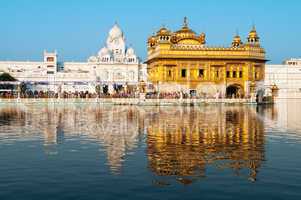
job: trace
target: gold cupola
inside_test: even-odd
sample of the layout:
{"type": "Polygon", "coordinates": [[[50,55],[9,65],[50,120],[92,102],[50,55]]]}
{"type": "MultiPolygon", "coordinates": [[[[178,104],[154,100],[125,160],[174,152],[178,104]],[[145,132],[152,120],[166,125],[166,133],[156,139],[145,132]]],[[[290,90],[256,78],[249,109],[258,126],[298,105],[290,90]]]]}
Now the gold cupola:
{"type": "Polygon", "coordinates": [[[198,36],[193,30],[189,28],[188,24],[188,20],[187,17],[184,17],[184,20],[183,25],[181,29],[177,31],[172,34],[171,42],[175,44],[179,44],[196,45],[204,45],[206,42],[205,37],[206,39],[206,37],[205,33],[202,33],[198,36]]]}
{"type": "Polygon", "coordinates": [[[157,30],[157,35],[160,36],[166,36],[170,35],[170,31],[165,27],[164,26],[160,28],[158,32],[157,30]]]}
{"type": "Polygon", "coordinates": [[[156,44],[156,38],[153,34],[152,36],[148,38],[148,47],[154,47],[156,44]]]}
{"type": "Polygon", "coordinates": [[[177,37],[180,38],[194,38],[195,36],[195,32],[191,30],[188,26],[188,21],[187,17],[184,17],[184,21],[183,25],[181,29],[175,32],[177,37]]]}
{"type": "Polygon", "coordinates": [[[254,24],[251,31],[250,31],[247,40],[248,38],[248,43],[253,44],[258,44],[259,42],[259,38],[255,27],[254,24]]]}
{"type": "Polygon", "coordinates": [[[164,26],[160,28],[156,35],[158,39],[157,41],[161,43],[163,42],[164,43],[169,43],[171,38],[171,31],[170,31],[166,28],[164,26]]]}
{"type": "Polygon", "coordinates": [[[232,47],[239,47],[243,44],[241,40],[241,38],[238,33],[234,36],[232,43],[232,47]]]}

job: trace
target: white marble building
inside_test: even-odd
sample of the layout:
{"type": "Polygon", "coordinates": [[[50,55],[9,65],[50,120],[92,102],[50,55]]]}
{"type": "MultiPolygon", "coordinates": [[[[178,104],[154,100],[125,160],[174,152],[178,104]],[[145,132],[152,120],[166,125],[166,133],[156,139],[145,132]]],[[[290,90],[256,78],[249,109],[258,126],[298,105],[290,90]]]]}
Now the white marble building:
{"type": "Polygon", "coordinates": [[[278,98],[301,98],[301,59],[293,59],[293,58],[283,62],[283,64],[275,65],[266,65],[265,70],[265,87],[269,87],[274,84],[279,88],[278,94],[278,98]]]}
{"type": "Polygon", "coordinates": [[[103,91],[107,91],[110,93],[114,93],[118,89],[123,89],[135,91],[140,81],[147,82],[146,65],[140,62],[132,47],[127,48],[124,35],[119,26],[116,23],[109,32],[105,47],[101,48],[97,54],[88,58],[87,62],[66,62],[59,64],[58,59],[57,52],[50,53],[45,51],[44,54],[44,60],[40,62],[18,61],[0,61],[0,72],[6,72],[10,74],[18,80],[29,84],[32,90],[38,90],[59,92],[57,90],[70,92],[81,91],[88,91],[94,94],[96,85],[100,85],[103,91]]]}

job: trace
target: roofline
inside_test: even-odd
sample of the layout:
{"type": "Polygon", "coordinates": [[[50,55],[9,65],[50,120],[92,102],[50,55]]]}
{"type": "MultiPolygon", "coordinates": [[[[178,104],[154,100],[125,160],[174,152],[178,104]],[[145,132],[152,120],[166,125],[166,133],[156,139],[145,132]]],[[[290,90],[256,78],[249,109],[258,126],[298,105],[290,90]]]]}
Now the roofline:
{"type": "Polygon", "coordinates": [[[239,60],[243,61],[247,60],[247,61],[251,60],[260,61],[265,63],[271,61],[266,59],[250,58],[187,58],[183,57],[173,58],[155,57],[157,58],[154,58],[144,61],[145,64],[149,64],[150,62],[151,61],[164,59],[171,60],[177,59],[186,60],[239,60]]]}

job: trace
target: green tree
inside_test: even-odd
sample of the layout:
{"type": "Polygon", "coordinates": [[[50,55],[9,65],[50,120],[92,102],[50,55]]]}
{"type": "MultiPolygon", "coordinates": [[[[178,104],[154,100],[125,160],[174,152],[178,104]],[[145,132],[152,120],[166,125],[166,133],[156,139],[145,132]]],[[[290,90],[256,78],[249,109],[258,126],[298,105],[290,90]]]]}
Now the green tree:
{"type": "MultiPolygon", "coordinates": [[[[18,80],[13,77],[8,73],[2,73],[0,76],[0,81],[5,82],[16,81],[18,80]]],[[[9,84],[2,84],[4,83],[0,84],[0,89],[8,89],[13,90],[14,86],[15,85],[9,84]]]]}
{"type": "Polygon", "coordinates": [[[2,73],[0,76],[0,81],[16,81],[18,80],[13,77],[8,73],[2,73]]]}

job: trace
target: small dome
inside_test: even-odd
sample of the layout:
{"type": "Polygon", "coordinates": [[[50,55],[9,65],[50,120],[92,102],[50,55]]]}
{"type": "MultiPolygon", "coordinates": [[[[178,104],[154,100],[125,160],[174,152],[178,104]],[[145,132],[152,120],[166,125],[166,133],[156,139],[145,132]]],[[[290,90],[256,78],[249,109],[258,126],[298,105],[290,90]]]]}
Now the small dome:
{"type": "Polygon", "coordinates": [[[105,47],[104,47],[98,52],[98,56],[102,57],[108,55],[110,55],[110,51],[105,47]]]}
{"type": "Polygon", "coordinates": [[[257,33],[256,30],[252,30],[249,34],[249,37],[253,37],[253,38],[257,37],[257,33]]]}
{"type": "Polygon", "coordinates": [[[187,17],[184,17],[184,20],[182,28],[180,30],[176,31],[176,33],[184,35],[195,36],[195,32],[189,28],[188,24],[188,20],[187,17]]]}
{"type": "Polygon", "coordinates": [[[156,37],[154,36],[152,36],[148,38],[148,42],[147,40],[149,46],[152,47],[156,44],[156,37]]]}
{"type": "Polygon", "coordinates": [[[133,48],[131,47],[127,49],[126,55],[129,56],[134,56],[135,54],[135,52],[133,48]]]}
{"type": "Polygon", "coordinates": [[[239,35],[238,35],[234,36],[234,37],[233,41],[236,42],[240,43],[241,41],[241,39],[239,35]]]}
{"type": "Polygon", "coordinates": [[[183,27],[179,30],[175,32],[179,34],[184,34],[195,35],[195,32],[193,31],[188,27],[183,27]]]}
{"type": "Polygon", "coordinates": [[[242,43],[241,38],[238,34],[234,36],[232,44],[233,47],[239,47],[242,43]]]}
{"type": "Polygon", "coordinates": [[[90,58],[89,56],[88,62],[97,62],[98,59],[96,58],[98,57],[92,56],[90,58]]]}
{"type": "Polygon", "coordinates": [[[249,38],[258,38],[258,35],[255,27],[254,25],[252,29],[249,33],[249,38]]]}
{"type": "Polygon", "coordinates": [[[157,35],[170,35],[170,32],[167,28],[163,27],[161,28],[160,29],[157,33],[157,35]]]}
{"type": "Polygon", "coordinates": [[[156,41],[156,37],[154,36],[152,36],[148,38],[148,42],[151,43],[156,41]]]}
{"type": "Polygon", "coordinates": [[[258,43],[260,38],[258,36],[257,32],[255,28],[255,27],[254,25],[252,29],[249,33],[248,38],[248,42],[251,43],[258,43]]]}

